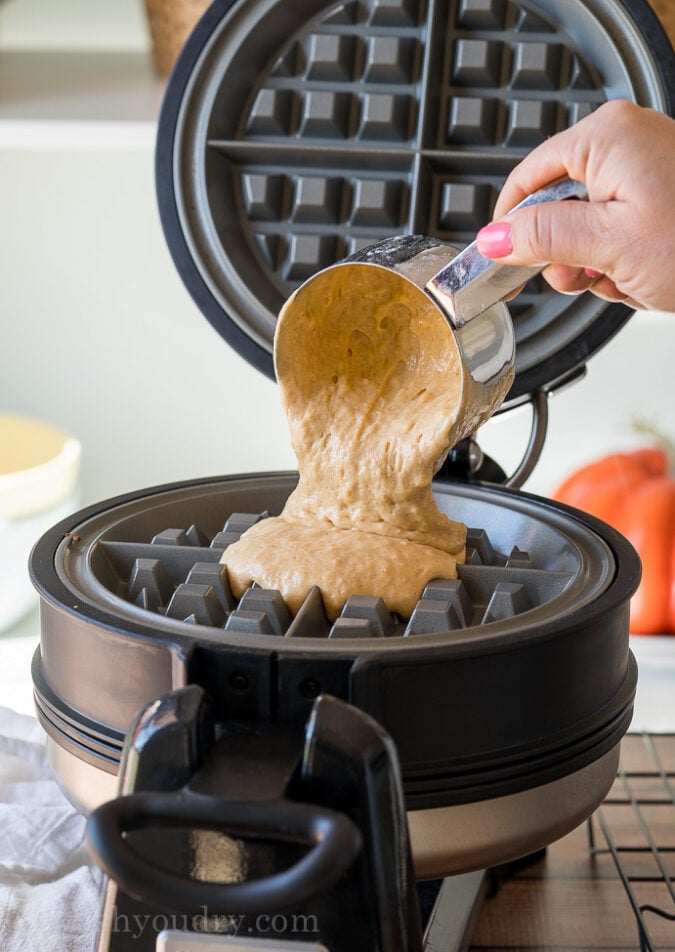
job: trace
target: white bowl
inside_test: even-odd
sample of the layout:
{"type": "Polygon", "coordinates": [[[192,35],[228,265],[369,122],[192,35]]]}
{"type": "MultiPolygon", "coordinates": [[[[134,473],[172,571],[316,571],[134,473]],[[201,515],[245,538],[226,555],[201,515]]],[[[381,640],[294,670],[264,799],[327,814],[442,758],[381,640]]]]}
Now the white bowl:
{"type": "Polygon", "coordinates": [[[12,415],[0,414],[0,632],[12,628],[36,603],[37,597],[29,578],[27,564],[31,548],[45,530],[77,508],[81,447],[77,440],[59,428],[44,422],[12,415]]]}

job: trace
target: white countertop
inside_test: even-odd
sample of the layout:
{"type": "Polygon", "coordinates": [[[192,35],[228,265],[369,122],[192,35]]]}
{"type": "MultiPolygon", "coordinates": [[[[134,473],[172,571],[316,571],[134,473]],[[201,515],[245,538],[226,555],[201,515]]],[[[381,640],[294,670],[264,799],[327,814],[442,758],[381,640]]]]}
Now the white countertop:
{"type": "Polygon", "coordinates": [[[638,683],[633,720],[631,726],[632,731],[648,731],[662,733],[675,731],[675,635],[645,636],[637,635],[630,638],[631,648],[638,663],[638,683]]]}

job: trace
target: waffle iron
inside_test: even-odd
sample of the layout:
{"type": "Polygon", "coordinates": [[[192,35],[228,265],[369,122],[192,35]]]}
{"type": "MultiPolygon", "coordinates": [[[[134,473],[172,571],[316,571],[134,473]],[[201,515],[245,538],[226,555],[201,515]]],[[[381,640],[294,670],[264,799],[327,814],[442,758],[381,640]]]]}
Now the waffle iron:
{"type": "MultiPolygon", "coordinates": [[[[179,790],[182,825],[190,825],[188,781],[215,742],[223,789],[256,801],[261,783],[291,799],[345,812],[359,825],[371,866],[390,838],[371,831],[381,821],[402,847],[391,868],[405,871],[408,830],[415,877],[425,879],[493,865],[534,851],[574,828],[600,804],[614,777],[621,738],[630,723],[637,673],[628,645],[629,601],[639,582],[639,558],[613,529],[583,513],[515,489],[531,469],[544,436],[548,393],[584,374],[586,362],[631,316],[625,306],[557,294],[536,278],[511,306],[517,341],[516,378],[503,409],[531,400],[534,423],[528,454],[512,480],[470,445],[453,452],[434,486],[440,510],[468,525],[467,558],[456,579],[430,582],[410,619],[399,619],[381,599],[353,593],[339,619],[329,624],[316,589],[293,618],[278,593],[254,587],[236,602],[219,561],[225,549],[256,521],[279,512],[296,482],[295,474],[274,472],[193,481],[148,489],[93,505],[55,526],[36,544],[29,567],[41,600],[41,643],[32,664],[37,714],[47,733],[52,766],[68,797],[87,813],[121,793],[147,794],[132,828],[172,825],[149,794],[179,790]],[[347,736],[379,749],[392,774],[379,788],[367,770],[347,797],[354,755],[347,736]],[[349,808],[374,785],[381,790],[378,811],[349,808]]],[[[174,262],[197,305],[221,336],[257,369],[271,376],[274,319],[286,297],[314,272],[393,233],[421,233],[462,247],[489,218],[500,184],[526,151],[611,98],[621,97],[672,113],[673,50],[644,0],[354,0],[332,4],[322,0],[216,0],[194,30],[169,81],[159,125],[156,170],[160,214],[174,262]]],[[[381,939],[386,917],[381,907],[371,946],[330,928],[331,949],[418,948],[381,939]]],[[[393,887],[365,875],[363,887],[398,897],[411,917],[400,933],[417,934],[404,873],[393,887]]],[[[144,870],[126,854],[130,901],[138,902],[144,870]]],[[[181,892],[169,881],[147,901],[180,904],[181,892]]],[[[358,851],[358,831],[341,830],[347,854],[358,851]]],[[[197,855],[194,836],[175,852],[197,855]]],[[[116,813],[112,833],[132,829],[116,813]]],[[[353,884],[338,901],[355,902],[353,884]]],[[[111,842],[111,817],[99,843],[111,842]]],[[[198,789],[215,790],[209,773],[198,789]]],[[[259,869],[270,871],[269,850],[259,869]]]]}

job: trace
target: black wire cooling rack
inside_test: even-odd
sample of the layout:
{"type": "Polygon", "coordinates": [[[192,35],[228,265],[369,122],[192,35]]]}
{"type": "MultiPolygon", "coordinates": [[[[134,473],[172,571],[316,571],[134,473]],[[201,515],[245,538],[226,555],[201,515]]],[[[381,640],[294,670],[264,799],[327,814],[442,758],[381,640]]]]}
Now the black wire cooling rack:
{"type": "Polygon", "coordinates": [[[588,821],[589,844],[593,854],[607,853],[611,854],[635,915],[641,952],[654,952],[675,948],[675,734],[634,733],[626,736],[622,744],[621,764],[614,785],[602,806],[588,821]],[[597,822],[607,846],[598,845],[595,828],[597,822]]]}

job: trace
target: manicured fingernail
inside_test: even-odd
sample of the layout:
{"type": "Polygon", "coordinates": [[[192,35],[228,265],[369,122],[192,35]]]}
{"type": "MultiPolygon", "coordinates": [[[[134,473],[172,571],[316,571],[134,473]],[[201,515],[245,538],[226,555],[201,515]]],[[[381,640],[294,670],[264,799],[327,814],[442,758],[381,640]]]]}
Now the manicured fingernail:
{"type": "Polygon", "coordinates": [[[602,272],[596,270],[591,268],[584,268],[584,273],[590,278],[597,278],[601,276],[602,272]]]}
{"type": "Polygon", "coordinates": [[[500,258],[509,254],[513,251],[510,235],[511,228],[510,224],[497,222],[484,227],[477,233],[476,242],[479,252],[486,257],[491,258],[500,258]]]}

